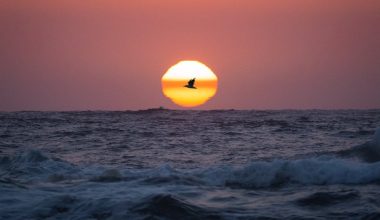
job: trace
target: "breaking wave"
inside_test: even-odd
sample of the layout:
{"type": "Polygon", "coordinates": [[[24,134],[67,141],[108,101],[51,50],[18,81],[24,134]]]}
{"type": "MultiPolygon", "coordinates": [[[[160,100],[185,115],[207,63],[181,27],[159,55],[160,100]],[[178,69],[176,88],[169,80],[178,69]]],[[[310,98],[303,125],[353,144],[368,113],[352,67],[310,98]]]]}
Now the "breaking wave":
{"type": "Polygon", "coordinates": [[[56,158],[51,158],[41,152],[37,150],[27,150],[29,151],[22,152],[14,156],[0,156],[0,167],[1,177],[5,178],[20,179],[24,181],[24,182],[37,180],[42,178],[54,181],[62,179],[66,176],[72,176],[80,171],[76,166],[60,159],[56,158]]]}
{"type": "Polygon", "coordinates": [[[286,160],[279,160],[268,162],[254,162],[245,167],[239,168],[218,168],[212,169],[202,172],[201,176],[206,182],[217,185],[223,185],[238,188],[253,188],[276,187],[288,184],[315,185],[348,184],[362,184],[375,183],[380,181],[380,163],[374,163],[370,164],[340,159],[311,158],[313,159],[303,159],[290,161],[286,160]]]}
{"type": "Polygon", "coordinates": [[[55,182],[71,179],[82,179],[86,181],[97,182],[137,181],[141,184],[150,185],[189,185],[224,186],[232,188],[241,188],[248,189],[272,187],[279,187],[291,184],[309,185],[356,184],[380,183],[380,129],[377,129],[373,140],[365,144],[340,153],[336,156],[321,156],[302,159],[288,160],[254,161],[244,166],[223,165],[199,169],[181,170],[174,169],[169,164],[150,169],[109,169],[102,167],[81,167],[56,158],[51,158],[36,150],[28,151],[12,157],[4,156],[0,158],[0,169],[3,182],[7,182],[11,179],[35,180],[55,182]],[[353,160],[350,156],[361,157],[366,161],[353,160]]]}
{"type": "Polygon", "coordinates": [[[380,126],[376,131],[372,140],[361,145],[352,148],[348,150],[344,150],[337,153],[341,156],[346,157],[356,157],[364,161],[369,162],[376,162],[380,161],[380,126]]]}

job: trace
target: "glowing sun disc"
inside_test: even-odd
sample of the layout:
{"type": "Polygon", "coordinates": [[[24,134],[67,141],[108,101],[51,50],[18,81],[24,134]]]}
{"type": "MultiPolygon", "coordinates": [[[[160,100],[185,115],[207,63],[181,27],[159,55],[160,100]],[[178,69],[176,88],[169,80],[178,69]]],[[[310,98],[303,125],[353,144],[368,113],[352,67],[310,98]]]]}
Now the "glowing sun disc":
{"type": "Polygon", "coordinates": [[[193,107],[201,105],[205,103],[212,97],[216,94],[217,88],[217,77],[210,68],[198,61],[181,61],[169,68],[163,76],[161,80],[163,94],[176,104],[183,107],[193,107]],[[194,84],[194,88],[185,87],[185,85],[191,85],[187,83],[192,79],[195,79],[194,84]]]}

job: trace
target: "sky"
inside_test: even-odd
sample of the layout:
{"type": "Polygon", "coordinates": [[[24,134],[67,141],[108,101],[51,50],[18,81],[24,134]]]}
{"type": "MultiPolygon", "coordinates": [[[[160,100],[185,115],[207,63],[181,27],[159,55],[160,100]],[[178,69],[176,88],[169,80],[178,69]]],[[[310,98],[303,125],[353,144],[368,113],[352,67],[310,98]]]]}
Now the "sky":
{"type": "Polygon", "coordinates": [[[159,107],[181,109],[163,95],[161,89],[161,78],[168,68],[181,60],[198,60],[210,67],[219,78],[217,95],[203,105],[194,109],[357,109],[380,108],[380,0],[277,0],[247,1],[231,0],[203,0],[183,1],[171,0],[147,1],[143,0],[117,1],[80,1],[74,0],[58,1],[22,0],[14,1],[0,0],[0,111],[34,110],[132,110],[159,107]]]}

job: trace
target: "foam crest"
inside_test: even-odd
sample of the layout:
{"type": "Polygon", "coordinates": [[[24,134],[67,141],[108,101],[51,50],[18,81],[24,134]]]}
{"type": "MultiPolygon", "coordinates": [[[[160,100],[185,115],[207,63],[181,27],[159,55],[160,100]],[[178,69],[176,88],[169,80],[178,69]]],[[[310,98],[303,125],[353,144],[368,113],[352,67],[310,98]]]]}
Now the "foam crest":
{"type": "Polygon", "coordinates": [[[327,160],[322,158],[310,158],[312,159],[288,160],[277,160],[269,162],[254,162],[242,168],[230,168],[224,169],[218,168],[206,170],[200,174],[200,177],[210,184],[222,185],[239,188],[256,188],[281,186],[287,184],[318,185],[343,184],[366,184],[380,181],[380,162],[370,164],[341,159],[331,159],[327,160]]]}
{"type": "MultiPolygon", "coordinates": [[[[0,170],[4,176],[16,178],[23,177],[24,180],[29,180],[43,178],[50,178],[50,176],[58,176],[63,180],[63,175],[70,174],[78,171],[79,169],[73,165],[65,161],[55,158],[51,158],[37,150],[33,149],[34,150],[29,150],[13,156],[4,156],[0,158],[0,170]]],[[[54,178],[53,177],[54,181],[58,178],[54,178]]]]}

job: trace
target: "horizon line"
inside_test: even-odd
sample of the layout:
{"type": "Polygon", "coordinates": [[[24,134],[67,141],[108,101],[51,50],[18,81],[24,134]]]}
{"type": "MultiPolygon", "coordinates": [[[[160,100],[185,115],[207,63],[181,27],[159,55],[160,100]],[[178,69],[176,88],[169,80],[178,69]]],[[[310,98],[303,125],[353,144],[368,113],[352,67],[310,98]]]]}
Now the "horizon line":
{"type": "Polygon", "coordinates": [[[114,110],[100,109],[90,109],[82,110],[78,109],[66,110],[0,110],[0,113],[6,113],[29,112],[128,112],[149,111],[379,111],[380,108],[271,108],[267,108],[263,109],[257,108],[246,109],[232,108],[227,108],[205,109],[180,109],[160,107],[154,107],[156,108],[133,109],[114,110]]]}

